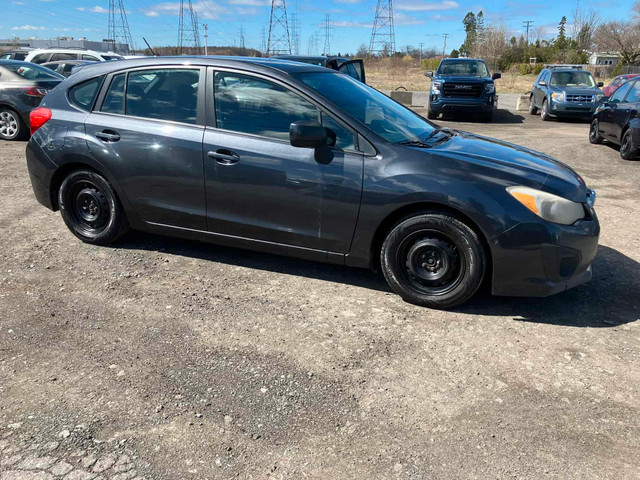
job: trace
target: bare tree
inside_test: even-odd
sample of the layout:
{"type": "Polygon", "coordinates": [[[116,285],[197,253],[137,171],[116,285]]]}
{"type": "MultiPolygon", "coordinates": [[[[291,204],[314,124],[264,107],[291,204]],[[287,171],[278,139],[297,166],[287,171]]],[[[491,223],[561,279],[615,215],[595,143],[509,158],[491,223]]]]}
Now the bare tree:
{"type": "Polygon", "coordinates": [[[509,48],[509,43],[508,39],[510,34],[506,26],[500,21],[497,23],[493,24],[486,28],[481,42],[477,42],[474,46],[473,55],[485,59],[490,66],[496,71],[500,57],[505,50],[509,48]]]}
{"type": "MultiPolygon", "coordinates": [[[[623,64],[637,64],[640,60],[640,26],[637,19],[632,21],[624,22],[615,21],[602,24],[597,28],[594,34],[594,42],[598,50],[613,52],[619,52],[623,64]]],[[[638,8],[638,2],[635,3],[634,9],[638,8]]]]}
{"type": "MultiPolygon", "coordinates": [[[[591,49],[593,44],[593,35],[601,19],[599,15],[595,11],[591,10],[587,12],[583,10],[578,3],[573,13],[573,18],[572,37],[576,42],[577,49],[585,51],[591,49]]],[[[640,6],[640,1],[636,3],[640,6]]]]}

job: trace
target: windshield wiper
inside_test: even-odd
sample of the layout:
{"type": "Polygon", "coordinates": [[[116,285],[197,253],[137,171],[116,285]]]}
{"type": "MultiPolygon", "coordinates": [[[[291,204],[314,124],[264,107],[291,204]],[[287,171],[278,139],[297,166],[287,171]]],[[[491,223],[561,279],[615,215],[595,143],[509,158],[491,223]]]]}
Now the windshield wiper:
{"type": "Polygon", "coordinates": [[[428,140],[436,135],[440,133],[443,133],[449,135],[450,137],[456,135],[456,132],[446,127],[440,127],[435,129],[426,137],[425,141],[428,140]]]}
{"type": "Polygon", "coordinates": [[[431,145],[419,140],[406,140],[408,141],[397,142],[401,145],[413,146],[418,147],[427,148],[431,146],[431,145]]]}
{"type": "Polygon", "coordinates": [[[448,135],[448,139],[458,133],[456,131],[446,127],[443,127],[434,129],[424,140],[410,140],[399,142],[398,143],[402,145],[412,146],[424,148],[430,148],[434,144],[426,142],[435,136],[440,133],[448,135]]]}

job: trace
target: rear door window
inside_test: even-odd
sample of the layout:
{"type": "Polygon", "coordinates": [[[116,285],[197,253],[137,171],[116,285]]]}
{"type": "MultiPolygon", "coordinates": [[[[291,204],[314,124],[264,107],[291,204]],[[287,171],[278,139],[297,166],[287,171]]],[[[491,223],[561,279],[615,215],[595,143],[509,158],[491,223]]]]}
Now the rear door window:
{"type": "Polygon", "coordinates": [[[77,59],[78,55],[79,54],[73,53],[54,53],[52,56],[50,61],[56,61],[73,60],[77,59]]]}
{"type": "Polygon", "coordinates": [[[102,104],[101,111],[107,113],[124,114],[124,105],[125,83],[126,76],[124,73],[113,76],[109,88],[102,104]]]}
{"type": "Polygon", "coordinates": [[[88,111],[92,108],[98,92],[103,81],[103,77],[98,77],[78,84],[70,88],[68,94],[70,103],[84,110],[88,111]]]}
{"type": "Polygon", "coordinates": [[[35,55],[31,62],[37,64],[41,64],[46,62],[49,61],[49,57],[52,55],[49,53],[41,53],[43,54],[39,54],[35,55]]]}
{"type": "Polygon", "coordinates": [[[95,61],[100,61],[100,59],[96,57],[91,55],[83,54],[82,56],[82,60],[95,61]]]}

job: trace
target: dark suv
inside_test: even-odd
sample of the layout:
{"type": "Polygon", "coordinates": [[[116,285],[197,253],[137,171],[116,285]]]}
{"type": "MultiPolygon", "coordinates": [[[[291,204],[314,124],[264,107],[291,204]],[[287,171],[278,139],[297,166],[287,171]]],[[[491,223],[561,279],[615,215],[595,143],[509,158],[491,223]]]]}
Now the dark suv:
{"type": "Polygon", "coordinates": [[[494,108],[497,108],[497,95],[494,80],[501,78],[501,73],[496,73],[490,76],[489,69],[484,60],[467,58],[448,58],[441,61],[435,75],[432,71],[428,71],[424,74],[432,79],[429,100],[428,119],[436,119],[440,113],[462,111],[480,114],[484,120],[491,121],[493,117],[494,108]]]}
{"type": "Polygon", "coordinates": [[[338,72],[311,65],[275,59],[215,57],[158,57],[88,65],[53,90],[32,114],[32,129],[37,129],[27,146],[27,163],[36,199],[51,210],[59,209],[67,226],[82,241],[103,245],[117,240],[130,228],[352,266],[381,268],[391,288],[409,302],[436,308],[450,308],[469,299],[490,272],[493,294],[546,296],[589,281],[600,229],[593,206],[594,194],[571,168],[545,155],[507,143],[436,126],[376,90],[338,72]]]}
{"type": "Polygon", "coordinates": [[[529,113],[534,116],[539,111],[543,121],[547,121],[554,117],[590,118],[604,95],[600,88],[604,83],[596,82],[590,72],[582,70],[580,66],[551,65],[543,69],[534,83],[530,99],[529,113]]]}

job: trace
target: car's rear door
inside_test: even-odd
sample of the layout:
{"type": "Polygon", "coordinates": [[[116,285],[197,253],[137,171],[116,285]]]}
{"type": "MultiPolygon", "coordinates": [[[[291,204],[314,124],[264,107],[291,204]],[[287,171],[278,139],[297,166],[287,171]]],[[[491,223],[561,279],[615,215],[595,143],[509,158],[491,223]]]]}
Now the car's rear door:
{"type": "Polygon", "coordinates": [[[208,111],[210,120],[204,136],[205,174],[208,227],[214,233],[323,251],[346,253],[349,248],[358,214],[362,183],[363,155],[356,149],[354,133],[288,86],[272,78],[220,69],[209,73],[208,95],[215,96],[215,108],[208,111]],[[321,121],[336,134],[337,143],[332,150],[333,159],[324,165],[315,160],[313,149],[292,147],[289,140],[290,123],[303,120],[321,121]]]}
{"type": "Polygon", "coordinates": [[[206,231],[206,210],[203,177],[202,141],[204,129],[204,97],[202,93],[205,74],[204,68],[193,66],[157,66],[116,72],[108,76],[94,111],[86,118],[85,127],[91,154],[117,179],[129,202],[143,222],[206,231]]]}

